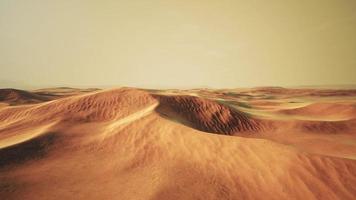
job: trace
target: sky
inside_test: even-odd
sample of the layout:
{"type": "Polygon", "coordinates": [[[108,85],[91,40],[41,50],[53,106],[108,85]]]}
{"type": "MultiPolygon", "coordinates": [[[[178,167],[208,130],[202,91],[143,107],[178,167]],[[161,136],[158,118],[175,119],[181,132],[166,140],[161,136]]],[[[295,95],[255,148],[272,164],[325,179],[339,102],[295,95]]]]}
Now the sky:
{"type": "Polygon", "coordinates": [[[263,86],[339,85],[356,84],[356,0],[250,0],[246,1],[238,0],[112,0],[0,0],[0,88],[6,87],[31,88],[69,86],[74,87],[104,87],[125,86],[151,88],[191,88],[198,87],[229,88],[263,86]]]}

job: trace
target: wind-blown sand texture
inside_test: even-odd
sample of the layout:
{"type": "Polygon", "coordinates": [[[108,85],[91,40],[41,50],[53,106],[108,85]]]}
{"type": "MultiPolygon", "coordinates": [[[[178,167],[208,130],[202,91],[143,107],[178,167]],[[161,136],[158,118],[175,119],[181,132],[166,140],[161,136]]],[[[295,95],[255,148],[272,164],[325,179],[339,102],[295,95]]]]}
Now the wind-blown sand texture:
{"type": "Polygon", "coordinates": [[[356,199],[356,90],[265,88],[223,90],[200,89],[188,90],[149,90],[130,88],[121,88],[108,90],[59,88],[30,91],[7,89],[0,89],[0,199],[120,199],[124,200],[155,199],[201,199],[205,200],[216,199],[356,199]]]}

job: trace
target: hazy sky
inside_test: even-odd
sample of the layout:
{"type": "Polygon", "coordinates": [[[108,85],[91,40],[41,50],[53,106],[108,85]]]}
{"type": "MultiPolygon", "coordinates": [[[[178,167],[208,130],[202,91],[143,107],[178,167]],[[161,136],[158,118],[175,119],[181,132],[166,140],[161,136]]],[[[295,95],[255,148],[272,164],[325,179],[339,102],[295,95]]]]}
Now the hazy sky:
{"type": "Polygon", "coordinates": [[[223,0],[140,0],[92,0],[0,0],[0,87],[105,86],[132,86],[153,88],[168,87],[238,87],[276,85],[275,86],[356,84],[356,0],[350,0],[223,0]]]}

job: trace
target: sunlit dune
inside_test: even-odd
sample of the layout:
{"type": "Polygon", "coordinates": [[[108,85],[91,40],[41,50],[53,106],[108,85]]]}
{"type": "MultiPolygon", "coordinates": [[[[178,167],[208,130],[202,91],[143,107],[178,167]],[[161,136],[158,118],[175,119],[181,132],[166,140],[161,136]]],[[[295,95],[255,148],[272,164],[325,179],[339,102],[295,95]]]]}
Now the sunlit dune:
{"type": "Polygon", "coordinates": [[[0,90],[0,175],[0,199],[186,199],[338,199],[356,199],[356,94],[355,90],[262,88],[227,90],[196,89],[192,90],[152,90],[129,88],[123,88],[102,90],[94,89],[82,90],[70,88],[52,88],[43,90],[29,91],[10,89],[0,90]]]}

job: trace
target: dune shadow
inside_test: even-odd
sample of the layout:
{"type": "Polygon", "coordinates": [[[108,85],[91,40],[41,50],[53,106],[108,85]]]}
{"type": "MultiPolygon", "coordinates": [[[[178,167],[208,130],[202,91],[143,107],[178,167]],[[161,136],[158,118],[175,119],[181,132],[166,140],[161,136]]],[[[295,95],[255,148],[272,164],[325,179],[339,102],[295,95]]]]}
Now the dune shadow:
{"type": "Polygon", "coordinates": [[[0,150],[0,168],[6,166],[19,164],[32,160],[39,159],[45,156],[56,139],[57,137],[55,133],[54,132],[51,132],[44,134],[30,140],[14,145],[1,149],[0,150]]]}
{"type": "Polygon", "coordinates": [[[212,133],[228,135],[232,135],[239,132],[251,131],[256,132],[262,130],[263,126],[260,120],[252,118],[247,114],[223,104],[210,100],[198,97],[182,95],[183,96],[175,96],[153,95],[160,103],[156,110],[162,117],[182,124],[201,131],[212,133]]]}

